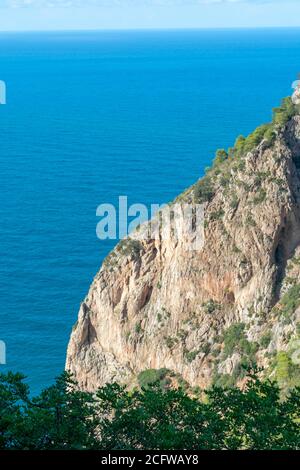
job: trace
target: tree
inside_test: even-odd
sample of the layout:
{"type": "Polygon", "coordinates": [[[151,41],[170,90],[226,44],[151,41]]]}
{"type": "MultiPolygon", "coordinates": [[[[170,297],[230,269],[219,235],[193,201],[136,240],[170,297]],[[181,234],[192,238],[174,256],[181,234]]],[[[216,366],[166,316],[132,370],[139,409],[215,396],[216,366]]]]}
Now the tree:
{"type": "Polygon", "coordinates": [[[56,381],[54,385],[42,391],[38,397],[30,399],[28,387],[23,382],[25,377],[19,374],[0,375],[1,412],[0,417],[0,448],[17,449],[34,449],[38,450],[55,449],[75,449],[90,448],[96,435],[97,419],[93,405],[93,398],[91,394],[79,391],[77,385],[67,373],[63,373],[56,381]]]}
{"type": "Polygon", "coordinates": [[[299,407],[300,393],[300,388],[296,389],[290,393],[286,400],[282,401],[279,387],[274,383],[268,380],[260,381],[255,374],[249,376],[244,390],[233,388],[225,390],[215,388],[208,392],[211,407],[213,412],[224,419],[225,434],[224,445],[226,449],[272,450],[285,449],[300,449],[299,407]]]}
{"type": "Polygon", "coordinates": [[[163,388],[159,382],[131,391],[117,384],[110,384],[100,388],[95,394],[79,391],[77,385],[68,374],[64,373],[56,381],[54,385],[42,391],[40,395],[31,399],[28,388],[24,381],[24,375],[12,373],[0,376],[0,449],[32,449],[36,450],[73,449],[131,450],[136,449],[184,450],[219,449],[300,449],[300,388],[296,388],[282,401],[280,391],[276,383],[259,380],[256,372],[247,377],[244,389],[233,387],[216,387],[193,396],[182,388],[163,388]]]}

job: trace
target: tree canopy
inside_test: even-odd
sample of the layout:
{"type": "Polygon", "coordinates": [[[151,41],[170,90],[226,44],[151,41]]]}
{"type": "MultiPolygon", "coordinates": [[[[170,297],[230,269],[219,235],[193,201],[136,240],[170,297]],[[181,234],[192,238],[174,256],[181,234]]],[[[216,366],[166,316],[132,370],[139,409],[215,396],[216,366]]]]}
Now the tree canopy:
{"type": "Polygon", "coordinates": [[[162,388],[159,383],[129,391],[124,387],[117,384],[109,384],[94,393],[80,391],[76,383],[69,374],[63,373],[56,381],[54,385],[42,391],[37,397],[31,398],[28,386],[24,382],[25,377],[19,374],[0,375],[0,449],[46,450],[63,449],[129,450],[136,449],[182,450],[223,449],[300,449],[300,388],[295,388],[283,401],[277,384],[267,380],[262,382],[255,374],[248,376],[244,389],[213,387],[205,392],[192,395],[181,388],[162,388]]]}

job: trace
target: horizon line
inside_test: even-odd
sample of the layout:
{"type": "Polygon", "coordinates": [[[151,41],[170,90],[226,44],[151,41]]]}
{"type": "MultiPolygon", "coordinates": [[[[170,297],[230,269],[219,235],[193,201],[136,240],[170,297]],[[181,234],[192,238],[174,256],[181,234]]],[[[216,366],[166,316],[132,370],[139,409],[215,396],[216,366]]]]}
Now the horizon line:
{"type": "Polygon", "coordinates": [[[205,31],[242,30],[255,30],[288,29],[300,29],[300,24],[296,26],[281,26],[283,25],[267,26],[220,26],[212,27],[214,26],[202,27],[137,27],[133,28],[129,27],[119,28],[121,27],[101,28],[74,28],[76,29],[68,28],[45,29],[43,30],[33,29],[15,30],[11,29],[4,30],[0,30],[0,34],[7,33],[37,33],[76,32],[126,32],[159,31],[164,32],[175,31],[205,31]]]}

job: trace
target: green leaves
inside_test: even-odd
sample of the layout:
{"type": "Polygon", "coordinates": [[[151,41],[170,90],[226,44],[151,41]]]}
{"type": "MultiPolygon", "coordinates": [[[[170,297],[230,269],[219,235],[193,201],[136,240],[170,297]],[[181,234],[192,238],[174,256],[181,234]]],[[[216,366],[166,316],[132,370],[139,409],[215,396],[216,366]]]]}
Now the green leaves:
{"type": "Polygon", "coordinates": [[[213,184],[211,179],[207,174],[205,177],[201,179],[195,184],[194,189],[194,198],[196,203],[201,204],[210,201],[214,195],[214,189],[213,184]]]}
{"type": "Polygon", "coordinates": [[[276,125],[281,126],[285,126],[290,119],[298,112],[297,106],[293,104],[291,97],[288,97],[283,99],[280,107],[276,108],[273,109],[273,123],[276,125]]]}
{"type": "Polygon", "coordinates": [[[293,390],[283,402],[278,386],[270,381],[260,381],[255,373],[250,374],[245,383],[244,389],[215,387],[204,393],[193,396],[182,389],[163,388],[158,384],[148,384],[146,388],[129,391],[117,384],[109,384],[99,390],[94,394],[80,391],[70,375],[64,373],[56,381],[54,385],[46,389],[37,397],[30,399],[28,388],[24,383],[24,377],[19,374],[0,375],[0,449],[101,449],[105,450],[120,449],[158,449],[162,450],[185,449],[189,450],[210,449],[300,449],[300,389],[293,390]]]}

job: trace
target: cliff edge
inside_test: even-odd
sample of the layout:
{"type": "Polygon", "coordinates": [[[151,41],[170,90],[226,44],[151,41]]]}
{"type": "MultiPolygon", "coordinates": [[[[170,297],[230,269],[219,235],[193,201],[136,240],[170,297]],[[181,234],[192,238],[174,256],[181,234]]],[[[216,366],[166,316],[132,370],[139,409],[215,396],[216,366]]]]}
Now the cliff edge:
{"type": "Polygon", "coordinates": [[[242,383],[244,375],[244,367],[254,362],[264,369],[266,374],[273,376],[286,387],[298,380],[298,366],[295,358],[300,320],[300,111],[288,97],[274,112],[273,122],[260,127],[246,138],[240,136],[232,149],[218,151],[212,167],[203,177],[175,201],[204,205],[204,243],[200,250],[191,250],[189,236],[152,239],[137,241],[132,237],[120,243],[104,262],[80,308],[78,320],[73,329],[67,352],[66,368],[72,372],[82,388],[92,391],[107,382],[134,383],[138,374],[145,370],[166,368],[175,372],[192,386],[206,387],[213,383],[242,383]]]}

